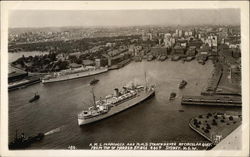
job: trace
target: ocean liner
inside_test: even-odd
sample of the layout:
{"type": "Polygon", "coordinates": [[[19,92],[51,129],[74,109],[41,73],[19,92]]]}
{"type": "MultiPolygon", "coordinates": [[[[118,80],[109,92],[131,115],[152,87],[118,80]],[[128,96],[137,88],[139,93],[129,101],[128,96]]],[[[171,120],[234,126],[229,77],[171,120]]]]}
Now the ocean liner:
{"type": "Polygon", "coordinates": [[[45,76],[42,80],[42,83],[46,83],[53,82],[63,81],[67,80],[74,79],[82,77],[90,76],[106,72],[108,71],[108,69],[107,67],[103,67],[97,68],[93,66],[85,66],[87,67],[83,67],[71,69],[62,70],[58,72],[55,72],[45,76]]]}
{"type": "Polygon", "coordinates": [[[95,101],[95,97],[93,87],[92,89],[93,101],[93,105],[86,110],[84,110],[80,113],[78,115],[78,124],[79,126],[97,121],[98,121],[111,116],[131,107],[155,95],[155,90],[153,85],[149,86],[148,87],[147,82],[145,86],[132,84],[130,87],[124,87],[120,92],[118,88],[114,88],[114,94],[109,95],[104,98],[97,101],[95,101]]]}

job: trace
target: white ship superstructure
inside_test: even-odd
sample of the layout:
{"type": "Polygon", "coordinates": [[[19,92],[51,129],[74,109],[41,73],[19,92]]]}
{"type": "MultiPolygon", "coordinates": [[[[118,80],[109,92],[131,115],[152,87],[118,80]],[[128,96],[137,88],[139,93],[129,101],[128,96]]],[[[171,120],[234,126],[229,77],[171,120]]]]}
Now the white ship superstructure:
{"type": "Polygon", "coordinates": [[[94,101],[93,106],[89,107],[87,110],[83,110],[82,112],[78,114],[78,125],[82,125],[94,122],[111,116],[131,107],[155,95],[155,91],[154,86],[149,86],[151,87],[139,85],[133,85],[130,87],[123,87],[123,88],[120,93],[119,89],[114,89],[114,94],[106,96],[106,97],[97,101],[95,101],[95,99],[94,92],[92,92],[94,101]]]}
{"type": "Polygon", "coordinates": [[[108,71],[108,68],[106,67],[101,67],[97,68],[94,66],[86,66],[84,67],[83,67],[71,69],[62,70],[58,72],[54,72],[50,74],[45,76],[42,80],[42,83],[46,83],[53,82],[63,81],[73,79],[89,76],[90,76],[106,72],[108,71]]]}

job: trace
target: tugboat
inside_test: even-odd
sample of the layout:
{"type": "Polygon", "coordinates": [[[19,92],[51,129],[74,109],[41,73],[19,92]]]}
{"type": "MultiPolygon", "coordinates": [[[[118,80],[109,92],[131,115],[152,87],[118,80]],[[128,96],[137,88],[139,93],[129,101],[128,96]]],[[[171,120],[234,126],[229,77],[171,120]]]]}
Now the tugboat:
{"type": "Polygon", "coordinates": [[[99,81],[100,80],[93,78],[95,79],[91,80],[90,85],[94,85],[98,83],[99,81]]]}
{"type": "Polygon", "coordinates": [[[176,98],[176,93],[172,92],[170,95],[169,101],[170,100],[174,100],[175,96],[176,98]]]}
{"type": "Polygon", "coordinates": [[[39,99],[40,97],[36,92],[34,96],[34,97],[28,101],[31,103],[39,99]]]}
{"type": "Polygon", "coordinates": [[[14,140],[9,143],[9,149],[22,149],[27,147],[31,145],[32,143],[40,141],[44,138],[44,134],[43,133],[39,133],[35,136],[33,136],[25,137],[24,133],[21,134],[21,137],[17,137],[17,132],[16,130],[16,135],[14,139],[14,140]]]}
{"type": "Polygon", "coordinates": [[[187,84],[188,83],[184,80],[182,80],[179,86],[179,89],[183,89],[187,84]]]}

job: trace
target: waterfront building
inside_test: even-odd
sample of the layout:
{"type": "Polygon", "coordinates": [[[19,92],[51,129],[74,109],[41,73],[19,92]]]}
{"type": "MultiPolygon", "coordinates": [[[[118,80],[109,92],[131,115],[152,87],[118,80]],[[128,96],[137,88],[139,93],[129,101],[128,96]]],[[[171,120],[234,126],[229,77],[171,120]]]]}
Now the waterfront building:
{"type": "Polygon", "coordinates": [[[178,37],[182,37],[183,35],[183,31],[181,30],[179,30],[178,37]]]}
{"type": "Polygon", "coordinates": [[[201,34],[198,34],[198,38],[201,39],[201,34]]]}
{"type": "Polygon", "coordinates": [[[178,37],[179,32],[179,31],[180,30],[176,29],[175,33],[178,37]]]}
{"type": "Polygon", "coordinates": [[[131,45],[130,45],[128,49],[128,51],[132,56],[136,56],[139,55],[143,48],[142,46],[138,45],[139,46],[131,45]]]}
{"type": "Polygon", "coordinates": [[[174,46],[176,47],[173,48],[172,54],[175,55],[185,55],[185,49],[178,44],[174,46]]]}
{"type": "Polygon", "coordinates": [[[170,33],[168,33],[164,35],[164,38],[163,43],[164,41],[164,46],[168,48],[173,47],[171,46],[175,43],[171,40],[174,38],[172,38],[170,33]]]}
{"type": "Polygon", "coordinates": [[[87,60],[82,60],[82,64],[85,66],[94,66],[95,62],[91,60],[85,59],[87,60]]]}
{"type": "Polygon", "coordinates": [[[101,60],[99,59],[95,59],[95,66],[98,68],[102,67],[101,66],[101,60]]]}
{"type": "Polygon", "coordinates": [[[217,45],[217,36],[213,35],[210,35],[210,37],[209,35],[205,41],[205,44],[206,42],[209,46],[210,47],[217,47],[218,43],[217,45]]]}
{"type": "Polygon", "coordinates": [[[187,40],[183,39],[179,39],[179,41],[178,39],[176,43],[178,43],[181,47],[186,48],[187,46],[187,40]]]}
{"type": "Polygon", "coordinates": [[[172,36],[173,38],[177,38],[178,37],[178,33],[173,33],[172,36]]]}
{"type": "Polygon", "coordinates": [[[241,52],[239,48],[236,48],[232,49],[232,57],[236,58],[240,58],[241,56],[241,52]]]}
{"type": "Polygon", "coordinates": [[[106,46],[107,47],[112,47],[116,45],[116,43],[108,43],[110,42],[106,43],[105,47],[106,46]]]}
{"type": "Polygon", "coordinates": [[[196,54],[196,47],[194,46],[190,46],[187,51],[186,54],[186,55],[191,56],[195,56],[196,54]]]}
{"type": "Polygon", "coordinates": [[[184,36],[188,37],[187,36],[190,34],[186,31],[185,31],[184,36]]]}
{"type": "Polygon", "coordinates": [[[175,38],[170,38],[171,46],[172,47],[176,42],[175,38]]]}
{"type": "Polygon", "coordinates": [[[171,34],[169,33],[167,33],[164,35],[164,39],[169,38],[171,38],[171,34]]]}
{"type": "Polygon", "coordinates": [[[152,41],[153,40],[153,36],[152,33],[143,33],[142,36],[142,40],[144,41],[148,41],[148,40],[152,41]]]}
{"type": "Polygon", "coordinates": [[[232,81],[233,77],[235,79],[236,78],[240,78],[241,74],[241,70],[239,66],[235,64],[233,65],[231,65],[229,69],[229,77],[232,81]]]}
{"type": "Polygon", "coordinates": [[[192,46],[193,46],[198,49],[200,48],[202,44],[203,44],[201,40],[197,39],[199,40],[193,40],[189,41],[188,45],[191,47],[192,46]]]}
{"type": "Polygon", "coordinates": [[[167,55],[167,48],[166,47],[154,46],[156,47],[152,47],[150,53],[154,56],[167,55]]]}
{"type": "Polygon", "coordinates": [[[69,66],[71,68],[78,68],[82,66],[81,64],[74,63],[70,63],[69,66]]]}
{"type": "Polygon", "coordinates": [[[67,55],[63,53],[60,53],[56,55],[56,59],[59,60],[63,61],[68,60],[68,55],[67,55]]]}

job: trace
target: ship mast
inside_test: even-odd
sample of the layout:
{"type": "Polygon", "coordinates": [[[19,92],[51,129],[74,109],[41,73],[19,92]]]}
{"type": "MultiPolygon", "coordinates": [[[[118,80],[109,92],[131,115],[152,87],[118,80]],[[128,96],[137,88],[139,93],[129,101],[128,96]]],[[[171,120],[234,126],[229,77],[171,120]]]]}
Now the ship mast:
{"type": "Polygon", "coordinates": [[[93,103],[95,109],[96,107],[96,102],[94,92],[94,87],[92,87],[92,91],[91,91],[93,98],[93,103]]]}
{"type": "Polygon", "coordinates": [[[147,81],[146,76],[146,72],[144,72],[145,82],[145,86],[147,92],[147,81]]]}

